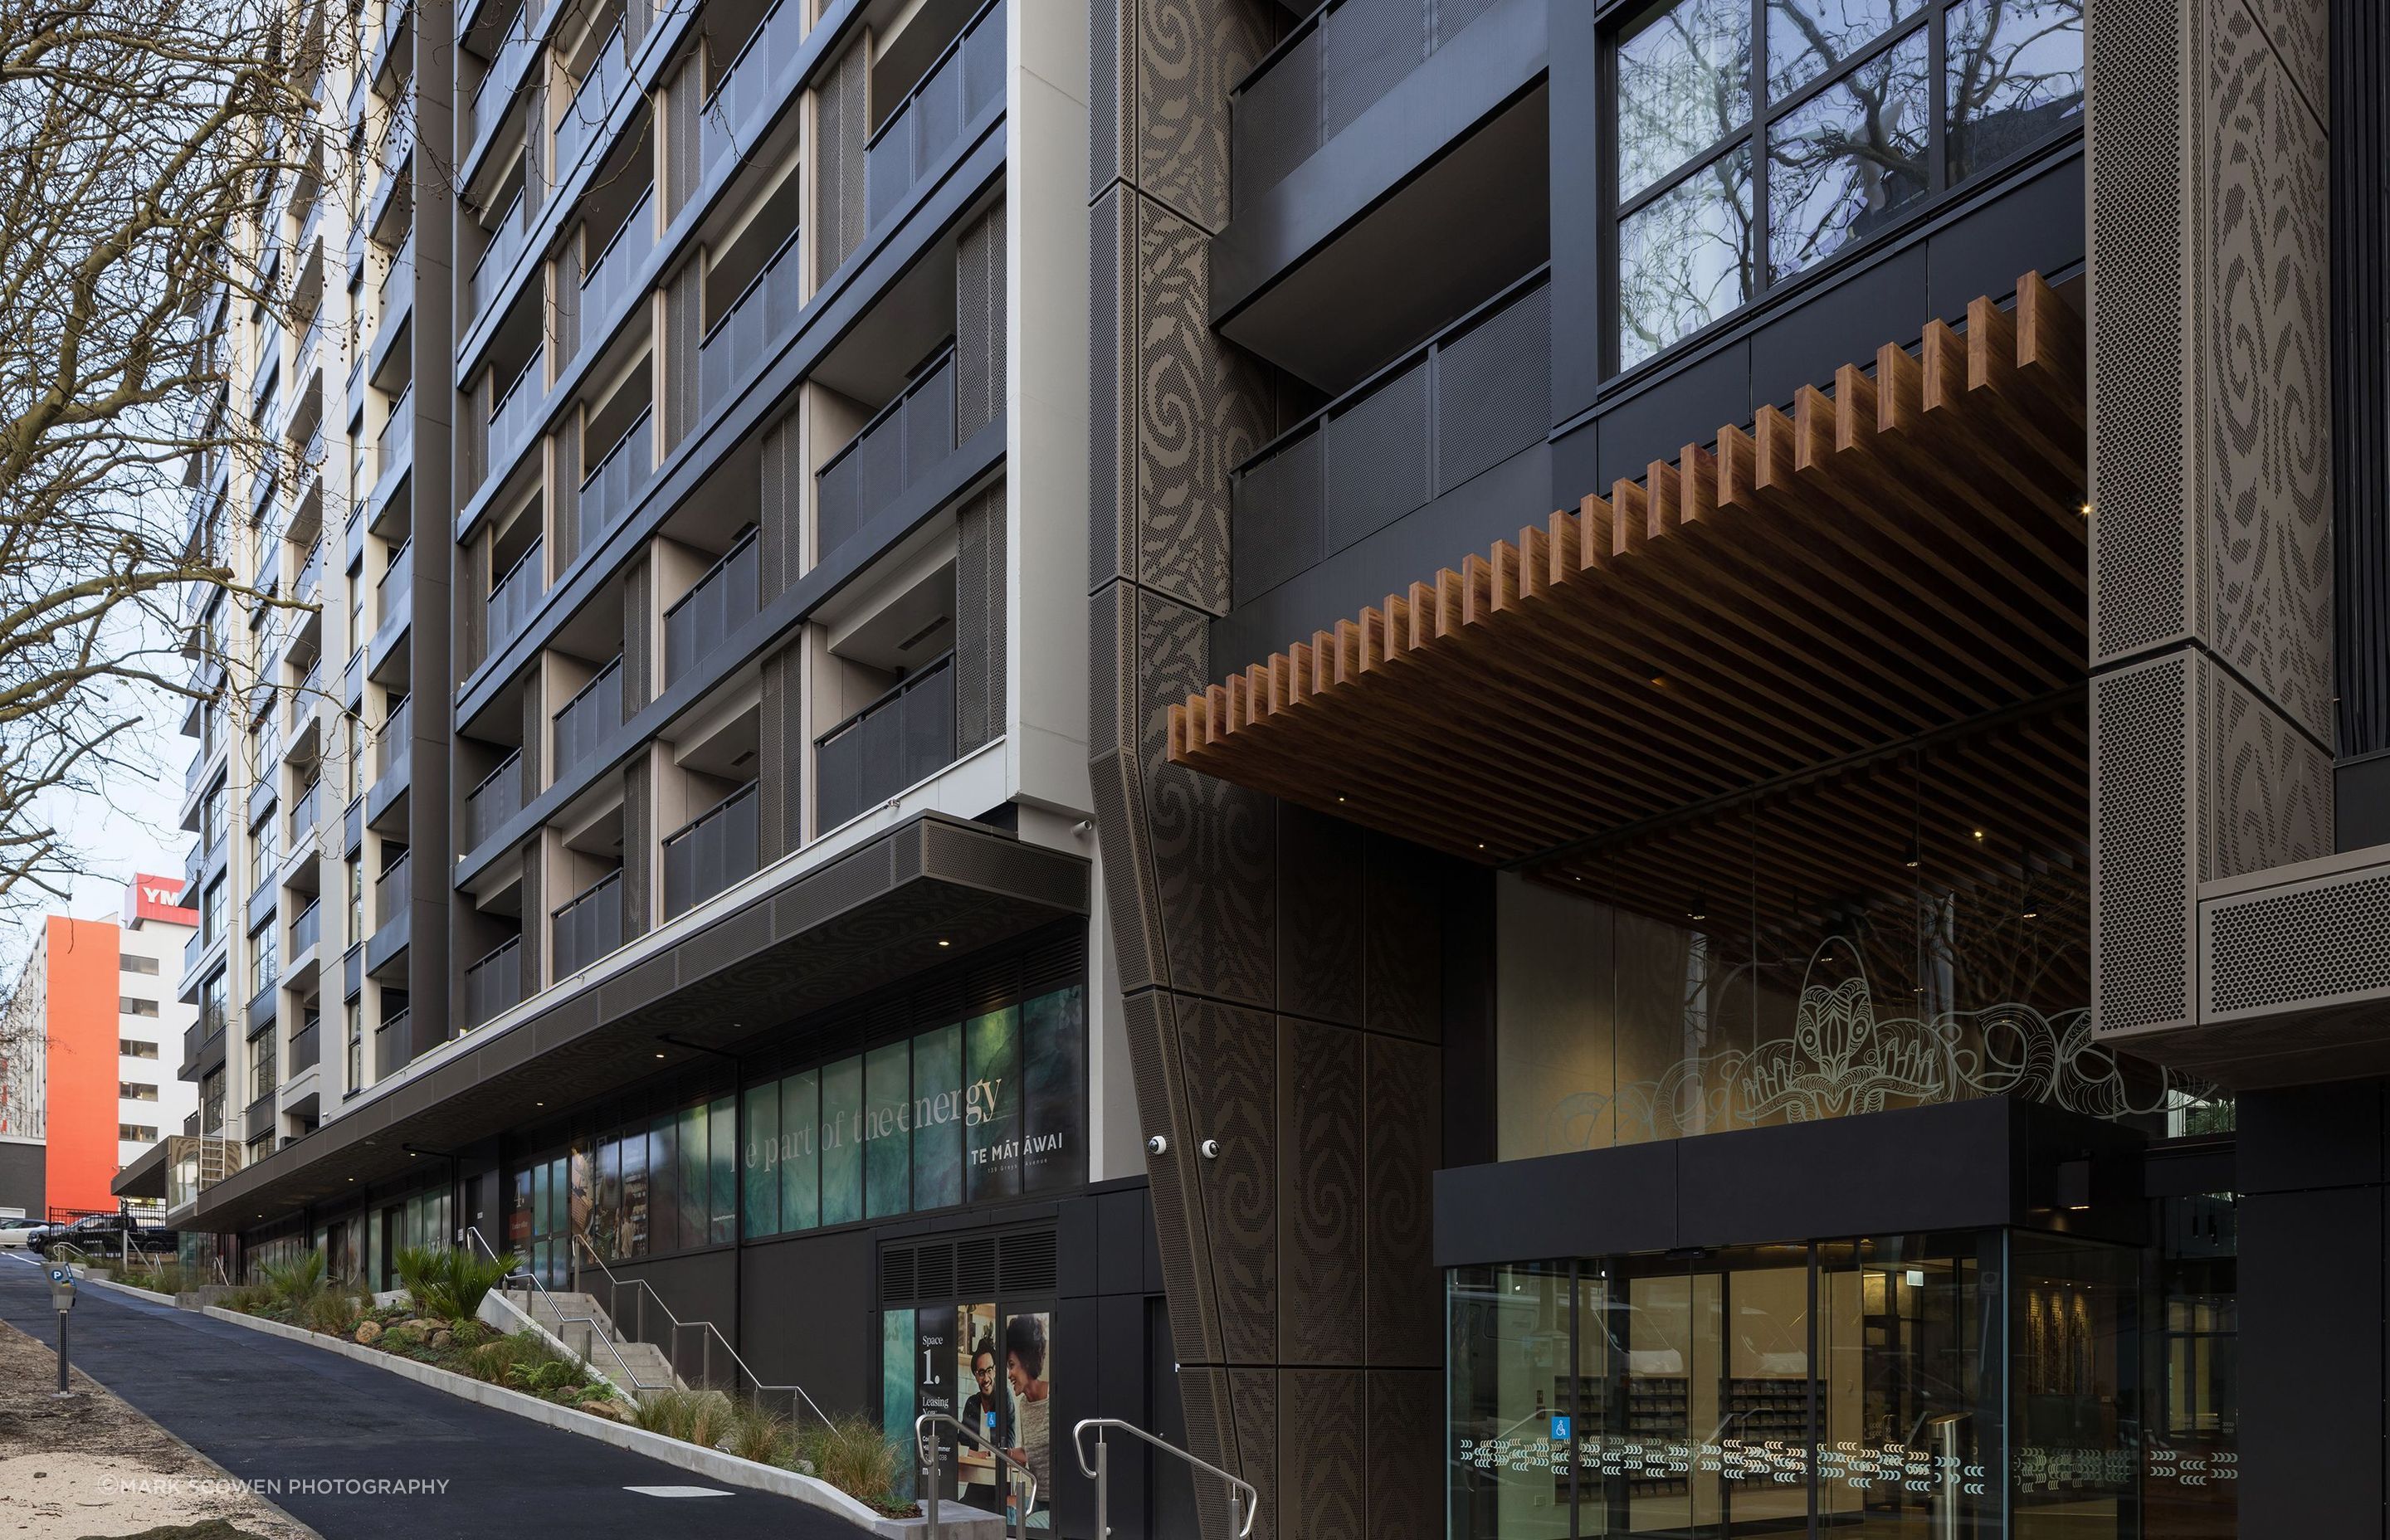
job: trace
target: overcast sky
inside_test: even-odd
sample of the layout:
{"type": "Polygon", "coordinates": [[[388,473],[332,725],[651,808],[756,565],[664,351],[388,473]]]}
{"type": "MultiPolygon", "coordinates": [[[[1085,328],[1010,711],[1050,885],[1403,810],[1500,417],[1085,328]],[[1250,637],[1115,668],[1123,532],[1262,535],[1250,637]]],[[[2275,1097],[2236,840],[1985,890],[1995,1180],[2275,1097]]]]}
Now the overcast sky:
{"type": "Polygon", "coordinates": [[[197,742],[182,737],[164,712],[180,711],[180,701],[170,701],[143,723],[141,743],[131,756],[142,768],[107,775],[103,795],[60,796],[44,812],[68,835],[88,874],[75,880],[67,903],[45,902],[36,910],[0,924],[0,991],[4,991],[28,952],[41,914],[63,912],[83,919],[114,919],[121,915],[123,887],[136,871],[179,877],[194,837],[178,828],[185,768],[197,742]]]}

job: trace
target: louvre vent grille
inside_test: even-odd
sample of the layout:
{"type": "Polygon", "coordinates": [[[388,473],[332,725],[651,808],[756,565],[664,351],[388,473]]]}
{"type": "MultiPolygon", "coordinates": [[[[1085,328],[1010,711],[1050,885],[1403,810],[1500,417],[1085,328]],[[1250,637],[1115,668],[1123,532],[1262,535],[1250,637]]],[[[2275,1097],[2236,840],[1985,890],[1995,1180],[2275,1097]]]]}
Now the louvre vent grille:
{"type": "Polygon", "coordinates": [[[887,1246],[881,1251],[880,1296],[882,1306],[998,1300],[1009,1303],[1055,1291],[1058,1281],[1056,1234],[1050,1227],[887,1246]]]}

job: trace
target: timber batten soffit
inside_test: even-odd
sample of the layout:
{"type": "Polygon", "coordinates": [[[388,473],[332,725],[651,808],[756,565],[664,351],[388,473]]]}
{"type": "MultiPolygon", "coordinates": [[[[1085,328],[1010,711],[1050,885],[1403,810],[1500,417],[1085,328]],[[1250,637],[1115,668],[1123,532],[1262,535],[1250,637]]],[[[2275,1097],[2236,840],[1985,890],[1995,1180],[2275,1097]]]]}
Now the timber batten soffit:
{"type": "Polygon", "coordinates": [[[1169,761],[1486,864],[1518,863],[1578,840],[2071,689],[2084,679],[2087,647],[2086,391],[2083,321],[2070,302],[2032,273],[2020,279],[2012,309],[1985,296],[1970,303],[1964,331],[1933,321],[1915,350],[1887,342],[1870,367],[1844,364],[1828,390],[1804,386],[1788,414],[1775,406],[1568,509],[1170,707],[1169,761]]]}

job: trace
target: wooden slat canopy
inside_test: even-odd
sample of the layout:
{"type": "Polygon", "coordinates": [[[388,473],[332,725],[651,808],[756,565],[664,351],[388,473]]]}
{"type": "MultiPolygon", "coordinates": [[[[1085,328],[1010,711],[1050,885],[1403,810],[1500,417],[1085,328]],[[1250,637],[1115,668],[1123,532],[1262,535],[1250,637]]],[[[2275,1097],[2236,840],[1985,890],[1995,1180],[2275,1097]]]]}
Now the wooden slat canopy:
{"type": "MultiPolygon", "coordinates": [[[[2087,648],[2086,394],[2082,318],[2039,275],[2025,276],[2011,308],[1976,299],[1962,332],[1934,321],[1915,353],[1895,343],[1797,395],[1790,414],[1774,407],[1579,504],[1171,707],[1168,755],[1176,763],[1489,865],[1556,857],[1544,875],[1585,880],[1565,853],[1600,836],[1991,716],[2004,724],[1934,752],[1938,809],[1927,815],[1909,769],[1881,764],[1837,776],[1833,817],[1805,833],[1821,870],[1841,860],[1854,820],[1903,848],[1916,821],[1998,819],[1998,841],[1958,834],[1950,859],[1991,874],[2079,863],[2088,828],[2079,696],[2087,648]],[[2037,714],[2020,706],[2074,699],[2037,714]]],[[[1772,857],[1788,895],[1811,880],[1796,850],[1772,857]]]]}

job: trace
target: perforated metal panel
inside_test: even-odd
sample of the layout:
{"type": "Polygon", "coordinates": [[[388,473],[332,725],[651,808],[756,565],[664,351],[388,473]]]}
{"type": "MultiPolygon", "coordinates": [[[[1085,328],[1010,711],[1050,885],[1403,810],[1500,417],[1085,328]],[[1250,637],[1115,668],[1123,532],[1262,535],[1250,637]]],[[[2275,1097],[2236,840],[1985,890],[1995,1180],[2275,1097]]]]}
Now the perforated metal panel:
{"type": "Polygon", "coordinates": [[[645,755],[634,758],[624,770],[623,813],[623,879],[620,884],[623,905],[622,935],[625,941],[646,934],[651,924],[653,873],[657,847],[650,766],[645,755]]]}
{"type": "Polygon", "coordinates": [[[970,500],[957,514],[957,595],[955,660],[957,752],[967,752],[1001,736],[1005,721],[1005,508],[1002,483],[970,500]]]}
{"type": "Polygon", "coordinates": [[[1493,8],[1498,0],[1433,0],[1433,45],[1439,47],[1447,43],[1464,28],[1493,8]]]}
{"type": "MultiPolygon", "coordinates": [[[[580,456],[580,434],[577,425],[568,417],[565,430],[551,436],[548,441],[553,459],[550,485],[559,488],[578,488],[581,479],[580,456]]],[[[548,538],[551,544],[553,571],[562,572],[572,564],[579,553],[580,520],[575,517],[558,517],[551,520],[548,538]]]]}
{"type": "Polygon", "coordinates": [[[662,341],[665,363],[662,403],[663,451],[669,453],[695,429],[699,405],[699,356],[702,332],[701,311],[701,264],[692,261],[670,280],[667,289],[664,333],[662,341]]]}
{"type": "Polygon", "coordinates": [[[957,252],[957,340],[955,378],[955,430],[958,441],[966,440],[995,418],[1003,402],[1006,347],[1004,205],[1000,202],[962,236],[957,252]]]}
{"type": "Polygon", "coordinates": [[[1321,28],[1329,61],[1322,101],[1325,135],[1333,136],[1420,65],[1426,54],[1427,20],[1425,0],[1349,0],[1328,15],[1321,28]]]}
{"type": "Polygon", "coordinates": [[[620,681],[622,719],[626,721],[651,699],[655,635],[651,597],[654,581],[651,562],[642,555],[625,566],[623,583],[623,640],[620,681]]]}
{"type": "Polygon", "coordinates": [[[2091,227],[2091,499],[2097,511],[2093,556],[2094,659],[2120,659],[2181,634],[2191,626],[2189,468],[2197,462],[2186,420],[2192,369],[2187,323],[2191,297],[2187,258],[2184,177],[2191,163],[2186,131],[2188,24],[2184,0],[2104,0],[2088,9],[2088,143],[2092,199],[2101,212],[2091,227]]]}
{"type": "Polygon", "coordinates": [[[816,199],[809,212],[814,227],[817,273],[825,276],[834,272],[859,243],[865,228],[866,94],[868,65],[867,46],[859,42],[848,50],[816,85],[815,155],[816,199]]]}
{"type": "Polygon", "coordinates": [[[793,413],[773,424],[764,437],[760,459],[760,522],[758,532],[758,601],[767,606],[801,576],[802,518],[799,495],[802,473],[798,461],[800,436],[797,417],[793,413]]]}
{"type": "Polygon", "coordinates": [[[2217,900],[2203,905],[2203,954],[2208,960],[2203,978],[2203,1014],[2210,1019],[2345,1002],[2378,995],[2390,1014],[2390,867],[2377,866],[2353,874],[2338,874],[2217,900]]]}
{"type": "Polygon", "coordinates": [[[684,209],[702,179],[700,115],[702,102],[701,60],[692,54],[674,78],[664,95],[665,129],[663,134],[665,158],[664,205],[667,223],[684,209]]]}
{"type": "Polygon", "coordinates": [[[1327,491],[1326,547],[1331,553],[1387,525],[1429,500],[1428,431],[1429,370],[1424,362],[1388,380],[1378,390],[1331,418],[1327,429],[1327,491]]]}
{"type": "Polygon", "coordinates": [[[1231,483],[1233,597],[1240,605],[1317,562],[1326,553],[1324,511],[1326,505],[1326,434],[1312,431],[1236,479],[1231,483]]]}
{"type": "Polygon", "coordinates": [[[1323,117],[1320,34],[1316,32],[1300,42],[1234,99],[1232,131],[1232,192],[1239,206],[1273,186],[1320,147],[1323,117]]]}
{"type": "Polygon", "coordinates": [[[2190,1020],[2194,866],[2192,764],[2189,736],[2195,704],[2190,658],[2177,655],[2100,677],[2094,682],[2092,699],[2093,789],[2092,933],[2094,1024],[2103,1033],[2178,1026],[2190,1020]]]}
{"type": "Polygon", "coordinates": [[[1436,412],[1437,492],[1447,491],[1546,437],[1550,424],[1548,359],[1550,340],[1548,288],[1539,284],[1439,350],[1437,361],[1436,412]]]}

